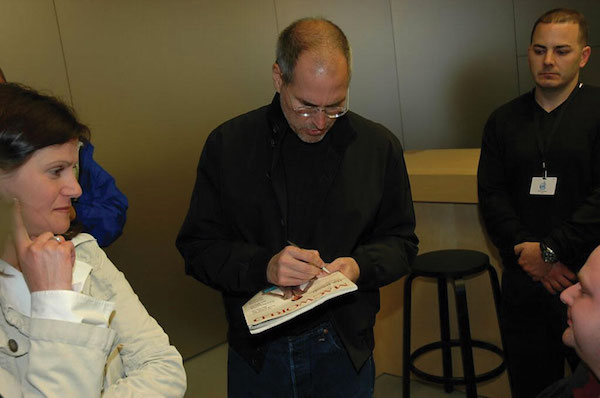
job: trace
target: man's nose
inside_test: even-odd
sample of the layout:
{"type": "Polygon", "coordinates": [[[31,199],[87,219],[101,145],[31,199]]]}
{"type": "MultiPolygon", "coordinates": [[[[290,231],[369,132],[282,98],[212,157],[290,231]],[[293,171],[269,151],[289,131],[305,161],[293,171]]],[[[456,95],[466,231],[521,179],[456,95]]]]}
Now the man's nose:
{"type": "Polygon", "coordinates": [[[560,299],[563,303],[570,306],[573,300],[573,296],[575,293],[580,287],[579,283],[578,283],[574,285],[572,285],[564,290],[563,291],[560,295],[560,299]]]}
{"type": "Polygon", "coordinates": [[[554,55],[553,51],[550,51],[550,50],[546,52],[544,56],[544,64],[549,65],[553,65],[554,63],[554,55]]]}
{"type": "Polygon", "coordinates": [[[320,109],[314,116],[313,120],[315,124],[315,125],[318,129],[323,130],[326,126],[328,122],[328,118],[323,110],[320,109]]]}

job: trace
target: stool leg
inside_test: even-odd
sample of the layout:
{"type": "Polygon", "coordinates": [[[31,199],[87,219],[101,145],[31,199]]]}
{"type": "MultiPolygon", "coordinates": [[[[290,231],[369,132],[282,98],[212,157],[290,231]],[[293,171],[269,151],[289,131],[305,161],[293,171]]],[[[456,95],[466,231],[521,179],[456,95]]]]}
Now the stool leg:
{"type": "Polygon", "coordinates": [[[453,282],[456,299],[456,305],[459,327],[459,335],[462,357],[463,369],[466,386],[466,394],[468,398],[477,398],[473,357],[471,342],[470,328],[469,321],[467,301],[464,282],[461,278],[453,282]]]}
{"type": "MultiPolygon", "coordinates": [[[[453,373],[452,368],[450,337],[449,314],[448,301],[447,280],[440,278],[437,280],[438,288],[439,320],[440,320],[440,332],[442,347],[442,353],[443,375],[446,378],[451,378],[453,373]]],[[[450,381],[444,384],[444,389],[446,393],[451,393],[453,390],[453,385],[450,381]]]]}
{"type": "Polygon", "coordinates": [[[411,338],[411,290],[412,282],[415,277],[415,275],[410,274],[406,279],[404,286],[403,333],[403,365],[402,384],[403,398],[410,398],[410,364],[411,346],[410,342],[411,338]]]}
{"type": "Polygon", "coordinates": [[[504,362],[508,377],[510,390],[514,392],[513,387],[514,384],[512,379],[511,368],[508,361],[507,346],[504,335],[502,318],[501,311],[501,293],[500,286],[497,274],[493,266],[490,264],[487,268],[493,293],[497,318],[499,326],[500,333],[504,354],[504,362]]]}

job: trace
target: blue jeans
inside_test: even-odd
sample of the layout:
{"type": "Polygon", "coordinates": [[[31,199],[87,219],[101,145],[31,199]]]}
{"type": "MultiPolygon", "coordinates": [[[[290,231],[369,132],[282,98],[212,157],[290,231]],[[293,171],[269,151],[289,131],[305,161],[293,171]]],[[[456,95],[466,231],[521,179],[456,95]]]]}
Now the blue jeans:
{"type": "Polygon", "coordinates": [[[331,397],[373,397],[375,369],[372,355],[357,373],[345,349],[330,324],[325,323],[298,336],[284,337],[269,343],[265,361],[259,374],[243,358],[230,348],[228,356],[228,396],[234,398],[261,397],[285,397],[302,398],[331,397]]]}

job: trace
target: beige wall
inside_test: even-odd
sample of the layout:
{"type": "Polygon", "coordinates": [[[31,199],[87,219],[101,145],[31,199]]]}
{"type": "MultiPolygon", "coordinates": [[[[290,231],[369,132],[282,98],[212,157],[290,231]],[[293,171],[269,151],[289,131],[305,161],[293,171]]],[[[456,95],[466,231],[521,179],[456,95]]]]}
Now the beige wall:
{"type": "MultiPolygon", "coordinates": [[[[83,121],[91,126],[98,161],[112,173],[131,202],[124,236],[107,251],[115,263],[123,270],[147,307],[165,328],[186,358],[225,340],[226,325],[218,294],[183,274],[183,262],[174,247],[174,239],[186,211],[194,179],[197,160],[207,134],[223,120],[268,102],[273,94],[270,73],[277,33],[293,19],[307,15],[321,15],[331,18],[345,30],[353,46],[354,70],[351,91],[351,108],[389,127],[409,149],[461,147],[478,147],[483,122],[493,108],[528,88],[525,57],[529,28],[539,13],[558,2],[543,0],[455,0],[329,0],[252,0],[177,0],[0,0],[0,64],[9,79],[50,91],[73,103],[83,121]]],[[[591,18],[594,53],[586,75],[586,80],[600,85],[600,75],[594,55],[600,43],[599,2],[575,0],[560,2],[583,9],[591,18]]],[[[450,247],[457,242],[441,240],[439,246],[450,247]]],[[[447,221],[461,223],[460,217],[447,221]]]]}

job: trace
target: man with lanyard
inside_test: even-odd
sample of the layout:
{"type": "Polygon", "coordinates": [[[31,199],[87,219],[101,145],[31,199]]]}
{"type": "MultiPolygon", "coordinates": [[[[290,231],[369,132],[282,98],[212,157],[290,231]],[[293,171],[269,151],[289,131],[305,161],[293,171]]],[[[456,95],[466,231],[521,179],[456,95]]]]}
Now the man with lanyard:
{"type": "Polygon", "coordinates": [[[576,273],[600,240],[600,89],[579,83],[579,73],[590,57],[591,49],[587,44],[587,26],[583,15],[574,10],[556,9],[543,14],[534,24],[528,54],[529,65],[535,84],[534,90],[517,98],[494,111],[485,125],[478,174],[479,200],[484,221],[490,237],[499,250],[503,263],[502,329],[505,335],[513,397],[533,397],[545,387],[563,376],[565,357],[573,367],[577,360],[575,353],[566,351],[560,341],[566,320],[566,312],[557,294],[576,282],[576,273]]]}
{"type": "Polygon", "coordinates": [[[277,46],[277,59],[271,71],[276,93],[271,104],[232,119],[215,129],[207,139],[199,162],[197,177],[188,213],[177,239],[177,246],[184,258],[187,273],[222,292],[229,326],[228,397],[368,397],[373,395],[374,371],[372,352],[374,345],[373,327],[379,306],[379,288],[406,274],[417,250],[413,209],[409,183],[400,143],[389,130],[348,110],[350,71],[350,49],[345,34],[332,22],[322,19],[304,19],[295,22],[281,32],[277,46]],[[242,313],[242,305],[257,292],[271,285],[293,287],[325,274],[324,267],[331,272],[339,271],[357,284],[358,291],[332,300],[290,321],[257,335],[250,334],[242,313]]]}

